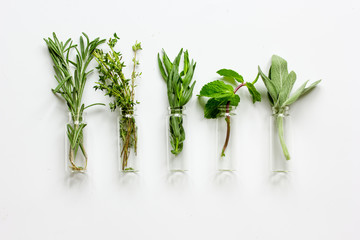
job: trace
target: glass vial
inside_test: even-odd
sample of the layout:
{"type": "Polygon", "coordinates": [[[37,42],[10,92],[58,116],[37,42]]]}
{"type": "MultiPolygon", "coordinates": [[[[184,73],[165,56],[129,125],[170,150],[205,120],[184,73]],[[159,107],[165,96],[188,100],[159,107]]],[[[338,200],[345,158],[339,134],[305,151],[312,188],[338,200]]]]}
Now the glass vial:
{"type": "Polygon", "coordinates": [[[84,113],[81,115],[73,115],[72,113],[68,113],[68,121],[65,128],[65,166],[66,170],[73,173],[80,172],[87,172],[88,156],[86,150],[86,133],[85,128],[87,124],[85,120],[86,113],[84,113]]]}
{"type": "Polygon", "coordinates": [[[138,140],[136,120],[136,109],[134,108],[132,109],[120,109],[120,115],[118,119],[118,132],[119,160],[119,166],[120,171],[125,172],[139,172],[139,164],[137,158],[137,146],[138,140]]]}
{"type": "Polygon", "coordinates": [[[272,108],[273,113],[270,120],[270,166],[272,172],[290,172],[291,170],[292,154],[291,156],[292,143],[291,120],[289,113],[289,107],[287,106],[283,108],[272,108]]]}
{"type": "Polygon", "coordinates": [[[186,139],[185,131],[187,123],[187,117],[185,113],[186,107],[168,107],[169,113],[166,117],[166,125],[167,147],[167,159],[168,167],[169,171],[188,171],[187,147],[185,147],[185,137],[186,139]]]}
{"type": "Polygon", "coordinates": [[[219,107],[220,115],[216,120],[216,141],[217,151],[216,156],[217,164],[217,171],[236,171],[236,164],[234,160],[233,153],[233,148],[232,146],[234,143],[232,135],[235,129],[236,123],[235,119],[236,115],[235,111],[236,107],[232,106],[224,106],[219,107]]]}

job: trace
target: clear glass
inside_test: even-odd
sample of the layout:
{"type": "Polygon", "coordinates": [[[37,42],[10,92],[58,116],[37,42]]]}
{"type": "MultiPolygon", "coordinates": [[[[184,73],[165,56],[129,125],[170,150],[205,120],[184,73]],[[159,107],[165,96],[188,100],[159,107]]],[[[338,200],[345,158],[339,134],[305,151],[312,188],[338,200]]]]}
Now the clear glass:
{"type": "Polygon", "coordinates": [[[85,128],[87,124],[85,120],[86,112],[81,115],[73,115],[70,113],[68,113],[69,118],[65,128],[65,166],[66,170],[73,173],[78,172],[87,172],[88,157],[86,151],[86,133],[85,128]]]}
{"type": "Polygon", "coordinates": [[[287,106],[280,109],[273,108],[273,113],[270,120],[270,166],[272,172],[291,172],[292,154],[292,139],[291,118],[289,114],[289,107],[287,106]]]}
{"type": "Polygon", "coordinates": [[[188,171],[188,157],[186,144],[185,137],[186,139],[185,131],[187,123],[187,117],[185,113],[186,107],[174,108],[169,107],[169,113],[166,118],[166,125],[167,147],[167,159],[168,167],[169,171],[188,171]]]}
{"type": "Polygon", "coordinates": [[[220,116],[216,120],[216,139],[217,153],[216,157],[217,161],[217,170],[222,171],[236,171],[236,163],[233,156],[234,148],[233,149],[234,142],[231,136],[235,131],[236,123],[235,119],[236,115],[235,111],[236,107],[230,106],[222,106],[219,108],[220,112],[220,116]]]}
{"type": "Polygon", "coordinates": [[[138,137],[137,133],[138,129],[136,123],[136,119],[137,117],[136,112],[136,108],[128,110],[120,109],[120,115],[118,118],[118,131],[119,161],[119,170],[123,172],[139,172],[139,165],[137,157],[137,151],[138,137]]]}

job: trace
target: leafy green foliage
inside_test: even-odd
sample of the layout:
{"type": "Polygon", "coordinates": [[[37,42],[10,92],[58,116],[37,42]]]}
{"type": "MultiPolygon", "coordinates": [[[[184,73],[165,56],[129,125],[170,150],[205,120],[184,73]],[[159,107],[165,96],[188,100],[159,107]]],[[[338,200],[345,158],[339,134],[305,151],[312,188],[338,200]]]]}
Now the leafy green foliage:
{"type": "Polygon", "coordinates": [[[120,108],[122,113],[120,119],[120,138],[122,147],[121,148],[122,170],[128,169],[127,164],[131,149],[133,147],[136,155],[137,143],[137,128],[133,114],[135,105],[138,103],[135,99],[135,79],[142,74],[136,72],[136,66],[140,65],[136,57],[138,51],[142,50],[141,43],[136,42],[132,47],[134,54],[132,61],[133,63],[133,70],[131,75],[131,79],[126,78],[122,70],[126,67],[122,59],[122,54],[114,49],[119,39],[115,32],[114,34],[114,38],[109,38],[107,45],[111,48],[109,52],[105,53],[100,49],[96,49],[93,53],[98,64],[97,68],[99,72],[99,80],[94,87],[97,90],[104,91],[106,96],[108,96],[114,100],[109,104],[111,111],[115,111],[116,107],[120,108]]]}
{"type": "Polygon", "coordinates": [[[228,78],[232,78],[242,83],[236,88],[228,84],[226,84],[220,80],[216,80],[206,84],[202,88],[199,95],[201,97],[209,97],[209,99],[205,106],[204,113],[204,118],[216,118],[220,116],[220,107],[229,104],[229,106],[237,106],[240,101],[240,97],[236,93],[241,86],[246,86],[253,99],[254,104],[257,101],[261,101],[261,96],[254,86],[254,84],[257,80],[257,77],[253,83],[249,82],[244,83],[244,81],[240,74],[239,74],[233,70],[227,69],[222,69],[217,72],[220,76],[228,78]]]}
{"type": "Polygon", "coordinates": [[[204,112],[204,117],[209,119],[214,118],[218,118],[221,116],[225,116],[225,120],[227,125],[227,129],[225,141],[224,145],[222,150],[221,157],[224,157],[230,137],[230,106],[238,106],[240,99],[239,95],[236,94],[241,87],[246,86],[253,99],[253,104],[257,101],[261,102],[261,95],[257,90],[254,85],[258,81],[259,74],[253,82],[244,82],[243,77],[239,74],[233,70],[227,69],[222,69],[216,72],[221,76],[228,79],[236,81],[242,83],[235,88],[231,85],[227,84],[220,80],[216,80],[206,84],[202,88],[200,92],[199,97],[206,97],[210,98],[205,105],[204,112]],[[226,114],[223,113],[225,108],[226,114]]]}
{"type": "Polygon", "coordinates": [[[83,114],[84,110],[95,105],[103,105],[99,103],[92,104],[85,107],[85,106],[82,100],[83,93],[88,75],[94,70],[86,71],[93,57],[93,53],[97,47],[105,41],[97,38],[92,41],[91,42],[85,32],[80,38],[80,46],[73,45],[73,41],[69,38],[65,43],[59,41],[55,33],[53,33],[53,39],[49,38],[44,40],[46,43],[54,65],[55,77],[58,83],[57,87],[52,90],[55,94],[59,94],[66,101],[68,109],[71,114],[73,123],[67,125],[67,133],[71,146],[69,152],[69,160],[73,170],[85,170],[87,162],[87,155],[83,145],[83,130],[86,124],[82,123],[83,114]],[[75,161],[79,146],[86,160],[84,168],[77,166],[75,161]],[[76,55],[75,62],[69,59],[70,54],[73,49],[75,49],[77,54],[76,55]],[[84,42],[84,35],[86,42],[84,42]],[[72,67],[74,70],[72,73],[72,67]]]}
{"type": "Polygon", "coordinates": [[[220,75],[220,76],[232,78],[236,80],[238,82],[243,83],[244,81],[242,76],[236,72],[230,69],[222,69],[216,72],[220,75]]]}
{"type": "MultiPolygon", "coordinates": [[[[160,58],[160,54],[158,54],[158,64],[161,74],[167,85],[167,89],[168,101],[171,109],[182,109],[188,102],[192,96],[194,88],[196,81],[192,82],[193,75],[196,67],[196,64],[192,59],[190,63],[188,51],[183,52],[182,48],[179,53],[172,63],[164,50],[163,51],[162,59],[160,58]],[[179,67],[182,55],[184,55],[183,60],[183,69],[180,73],[179,67]]],[[[169,124],[170,129],[171,137],[170,141],[173,148],[171,152],[175,155],[177,155],[182,151],[183,147],[183,143],[185,139],[185,132],[183,126],[183,121],[182,117],[171,116],[169,124]]]]}
{"type": "Polygon", "coordinates": [[[288,152],[287,147],[284,140],[283,121],[283,115],[285,107],[290,105],[297,101],[301,96],[303,96],[316,87],[321,81],[321,80],[316,81],[306,88],[308,81],[304,82],[292,95],[291,92],[296,80],[296,74],[292,71],[288,74],[287,62],[282,58],[276,55],[272,55],[272,61],[268,76],[266,76],[261,70],[258,66],[259,73],[268,91],[268,95],[271,106],[275,109],[277,115],[277,125],[279,137],[282,147],[284,155],[287,160],[290,160],[290,156],[288,152]]]}
{"type": "Polygon", "coordinates": [[[282,58],[273,54],[272,59],[272,63],[269,72],[269,76],[267,76],[263,73],[259,66],[259,73],[268,91],[271,105],[277,109],[280,109],[293,103],[299,98],[304,95],[308,92],[312,90],[321,80],[315,82],[306,88],[307,81],[302,85],[291,95],[292,89],[296,80],[296,74],[292,71],[288,74],[287,62],[282,58]]]}

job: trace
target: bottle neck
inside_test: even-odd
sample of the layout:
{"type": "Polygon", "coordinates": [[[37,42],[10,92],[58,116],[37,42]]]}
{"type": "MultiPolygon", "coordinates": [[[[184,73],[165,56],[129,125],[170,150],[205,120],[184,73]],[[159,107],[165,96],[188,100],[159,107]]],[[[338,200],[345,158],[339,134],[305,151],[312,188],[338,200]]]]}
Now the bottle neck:
{"type": "Polygon", "coordinates": [[[180,107],[168,107],[169,114],[185,114],[186,112],[186,107],[184,106],[180,107]]]}
{"type": "Polygon", "coordinates": [[[226,105],[222,105],[218,107],[219,112],[220,110],[220,115],[221,117],[228,116],[233,116],[237,114],[235,112],[236,108],[235,106],[228,105],[230,106],[226,105]]]}
{"type": "Polygon", "coordinates": [[[72,114],[70,111],[68,114],[68,122],[71,123],[78,125],[78,124],[83,123],[85,122],[86,114],[86,112],[83,112],[82,115],[76,114],[72,114]]]}
{"type": "Polygon", "coordinates": [[[121,108],[120,110],[120,114],[124,116],[131,116],[135,115],[136,111],[136,108],[134,107],[132,108],[128,108],[124,109],[126,108],[121,108]]]}
{"type": "Polygon", "coordinates": [[[284,106],[286,107],[272,107],[272,114],[275,116],[280,116],[284,117],[285,116],[289,116],[289,106],[284,106]]]}

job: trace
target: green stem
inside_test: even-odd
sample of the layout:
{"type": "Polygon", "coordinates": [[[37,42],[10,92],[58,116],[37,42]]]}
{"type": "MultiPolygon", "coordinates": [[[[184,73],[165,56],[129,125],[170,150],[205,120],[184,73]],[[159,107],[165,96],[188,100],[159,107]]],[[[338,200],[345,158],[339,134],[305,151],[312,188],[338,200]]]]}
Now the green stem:
{"type": "MultiPolygon", "coordinates": [[[[221,157],[223,157],[225,156],[225,152],[227,148],[230,138],[230,127],[231,129],[230,122],[230,101],[228,101],[226,107],[226,109],[225,120],[227,124],[227,131],[224,145],[222,150],[221,157]]],[[[234,94],[236,94],[236,93],[239,89],[245,85],[246,85],[246,83],[242,83],[236,87],[234,91],[234,94]]]]}
{"type": "Polygon", "coordinates": [[[282,148],[284,155],[286,159],[286,160],[290,160],[290,156],[284,139],[283,119],[283,116],[278,115],[276,120],[277,122],[278,134],[279,138],[282,148]]]}

